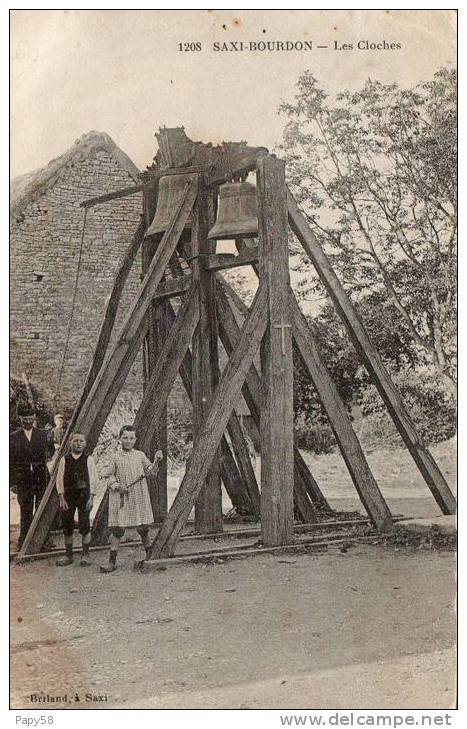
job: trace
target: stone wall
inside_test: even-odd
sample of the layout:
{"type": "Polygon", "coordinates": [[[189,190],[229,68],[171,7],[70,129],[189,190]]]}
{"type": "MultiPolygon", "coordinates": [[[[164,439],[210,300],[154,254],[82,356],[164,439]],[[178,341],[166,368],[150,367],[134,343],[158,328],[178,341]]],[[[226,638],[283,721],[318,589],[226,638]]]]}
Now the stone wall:
{"type": "MultiPolygon", "coordinates": [[[[61,382],[59,376],[69,326],[80,247],[84,213],[78,204],[84,199],[130,185],[134,182],[129,173],[119,165],[114,156],[104,149],[94,150],[88,157],[64,165],[53,185],[36,200],[29,203],[11,220],[11,298],[10,302],[11,370],[16,374],[26,372],[31,381],[46,389],[55,399],[55,403],[60,408],[71,405],[78,396],[92,358],[107,299],[112,287],[115,274],[130,237],[138,225],[142,209],[142,195],[136,195],[119,199],[95,207],[88,210],[74,313],[61,382]]],[[[141,261],[139,256],[130,274],[119,309],[116,330],[127,311],[140,283],[141,261]]],[[[142,363],[140,355],[135,362],[128,377],[125,390],[140,395],[142,383],[142,363]]]]}

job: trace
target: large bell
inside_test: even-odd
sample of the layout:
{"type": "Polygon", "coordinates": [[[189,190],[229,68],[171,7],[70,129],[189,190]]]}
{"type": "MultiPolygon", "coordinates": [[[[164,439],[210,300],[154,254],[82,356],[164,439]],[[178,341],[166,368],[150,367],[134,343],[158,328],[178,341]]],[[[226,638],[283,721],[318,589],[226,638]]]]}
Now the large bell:
{"type": "Polygon", "coordinates": [[[248,182],[235,182],[222,185],[219,190],[219,201],[217,221],[209,232],[208,238],[218,240],[240,238],[253,238],[258,236],[257,204],[256,187],[248,182]]]}
{"type": "MultiPolygon", "coordinates": [[[[160,178],[157,200],[157,205],[155,214],[151,224],[146,233],[146,237],[158,235],[164,233],[168,227],[172,216],[180,204],[186,188],[186,175],[167,175],[160,178]]],[[[189,219],[185,228],[191,228],[191,220],[189,219]]]]}

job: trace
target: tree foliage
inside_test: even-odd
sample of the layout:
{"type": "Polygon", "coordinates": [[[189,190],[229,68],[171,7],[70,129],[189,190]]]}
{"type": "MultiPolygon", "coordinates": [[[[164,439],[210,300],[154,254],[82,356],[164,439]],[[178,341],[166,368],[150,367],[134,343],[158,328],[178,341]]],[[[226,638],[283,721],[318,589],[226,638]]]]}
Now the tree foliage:
{"type": "MultiPolygon", "coordinates": [[[[309,70],[299,78],[294,103],[283,103],[279,111],[287,117],[281,152],[287,162],[289,183],[298,202],[360,312],[383,357],[397,369],[406,364],[431,367],[451,393],[455,395],[457,227],[456,173],[457,159],[456,75],[453,70],[441,69],[427,82],[410,89],[369,80],[359,92],[344,91],[331,101],[309,70]]],[[[311,274],[301,281],[299,293],[304,298],[323,296],[323,290],[317,277],[311,274]]],[[[317,327],[325,327],[331,316],[325,310],[317,327]]],[[[325,349],[333,333],[327,331],[323,343],[325,349]]],[[[302,269],[307,265],[303,258],[300,263],[302,269]]]]}

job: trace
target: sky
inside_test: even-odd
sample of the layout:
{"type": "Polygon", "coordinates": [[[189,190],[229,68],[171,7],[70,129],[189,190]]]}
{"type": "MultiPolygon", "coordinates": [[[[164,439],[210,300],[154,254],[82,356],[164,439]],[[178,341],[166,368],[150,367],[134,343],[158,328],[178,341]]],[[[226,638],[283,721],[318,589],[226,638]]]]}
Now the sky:
{"type": "Polygon", "coordinates": [[[292,100],[299,74],[309,68],[331,96],[344,89],[358,89],[368,77],[409,86],[430,78],[440,66],[456,64],[456,16],[454,11],[383,10],[365,11],[337,10],[311,11],[125,10],[11,10],[11,177],[35,170],[66,151],[82,134],[92,130],[107,132],[141,169],[150,163],[158,147],[153,133],[161,126],[184,126],[191,139],[214,143],[243,140],[272,149],[280,140],[285,119],[276,112],[282,100],[292,100]],[[258,43],[267,41],[312,42],[312,50],[272,51],[214,51],[213,43],[258,43]],[[358,42],[400,44],[401,49],[383,50],[357,49],[358,42]],[[335,50],[334,43],[354,46],[351,50],[335,50]],[[201,44],[201,50],[183,50],[187,44],[201,44]]]}

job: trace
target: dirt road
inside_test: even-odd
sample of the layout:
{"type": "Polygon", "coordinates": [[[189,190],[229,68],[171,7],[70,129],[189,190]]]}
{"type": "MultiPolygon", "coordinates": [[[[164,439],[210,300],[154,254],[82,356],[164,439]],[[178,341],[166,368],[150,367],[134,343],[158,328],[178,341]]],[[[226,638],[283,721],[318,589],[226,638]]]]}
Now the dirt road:
{"type": "Polygon", "coordinates": [[[455,584],[453,552],[411,552],[360,545],[343,554],[336,548],[325,554],[267,555],[210,565],[179,565],[151,575],[132,572],[133,559],[141,556],[138,550],[124,550],[120,572],[101,576],[96,566],[106,560],[106,553],[93,553],[93,567],[57,569],[50,560],[12,567],[11,597],[12,639],[12,708],[40,708],[45,705],[66,708],[320,708],[451,708],[454,703],[455,584]],[[63,702],[43,704],[31,702],[31,695],[62,697],[63,702]],[[102,701],[86,701],[86,693],[102,701]]]}

